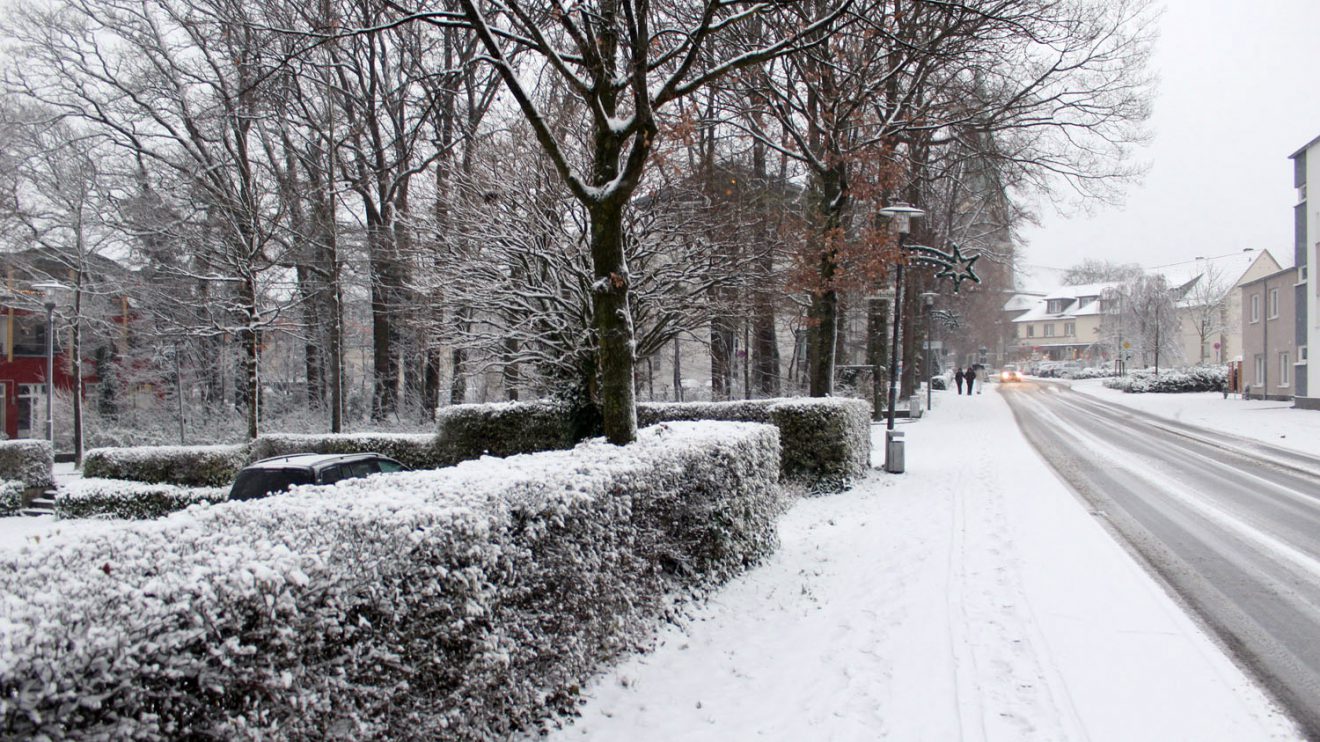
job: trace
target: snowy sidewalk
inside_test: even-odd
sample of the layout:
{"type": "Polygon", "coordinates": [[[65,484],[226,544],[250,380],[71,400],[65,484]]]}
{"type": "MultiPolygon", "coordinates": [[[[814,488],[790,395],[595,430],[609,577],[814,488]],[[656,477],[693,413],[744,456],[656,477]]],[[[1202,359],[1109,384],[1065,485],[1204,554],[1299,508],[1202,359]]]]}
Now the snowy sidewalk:
{"type": "MultiPolygon", "coordinates": [[[[631,658],[585,689],[590,700],[575,724],[551,735],[552,739],[644,740],[1256,740],[1297,738],[1290,724],[1095,520],[1024,442],[1006,405],[993,388],[977,397],[938,396],[933,414],[907,425],[907,474],[875,473],[848,493],[799,501],[781,522],[782,547],[771,560],[720,591],[685,630],[668,629],[654,653],[631,658]]],[[[877,426],[875,453],[882,457],[883,430],[877,426]]]]}

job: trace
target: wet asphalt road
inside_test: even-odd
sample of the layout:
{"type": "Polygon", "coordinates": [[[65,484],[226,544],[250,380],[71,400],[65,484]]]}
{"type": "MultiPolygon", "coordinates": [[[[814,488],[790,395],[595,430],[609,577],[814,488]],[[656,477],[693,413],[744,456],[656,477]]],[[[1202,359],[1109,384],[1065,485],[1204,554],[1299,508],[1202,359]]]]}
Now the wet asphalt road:
{"type": "Polygon", "coordinates": [[[1311,740],[1320,740],[1320,460],[1253,442],[1156,418],[1068,390],[1064,384],[1030,381],[999,386],[1027,438],[1105,523],[1188,608],[1197,614],[1247,670],[1253,673],[1290,713],[1311,740]]]}

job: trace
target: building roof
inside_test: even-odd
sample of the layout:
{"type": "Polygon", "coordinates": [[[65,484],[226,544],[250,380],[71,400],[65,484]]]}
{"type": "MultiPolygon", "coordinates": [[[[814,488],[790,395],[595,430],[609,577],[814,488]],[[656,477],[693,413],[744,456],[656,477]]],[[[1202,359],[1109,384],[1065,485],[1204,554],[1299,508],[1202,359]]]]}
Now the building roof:
{"type": "Polygon", "coordinates": [[[1072,286],[1061,286],[1035,299],[1035,303],[1025,312],[1011,321],[1016,322],[1029,322],[1045,320],[1065,320],[1077,317],[1094,315],[1100,312],[1100,298],[1106,290],[1117,285],[1116,281],[1072,286]],[[1052,313],[1048,311],[1050,302],[1064,302],[1062,311],[1052,313]]]}
{"type": "Polygon", "coordinates": [[[1320,136],[1313,139],[1289,156],[1289,159],[1295,159],[1304,152],[1320,142],[1320,136]]]}

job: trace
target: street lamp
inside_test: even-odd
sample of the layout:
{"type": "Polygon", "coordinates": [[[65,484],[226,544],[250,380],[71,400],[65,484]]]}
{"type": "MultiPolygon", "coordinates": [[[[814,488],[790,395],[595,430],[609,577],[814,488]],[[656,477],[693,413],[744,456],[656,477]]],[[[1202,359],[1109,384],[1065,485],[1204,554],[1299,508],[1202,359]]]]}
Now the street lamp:
{"type": "Polygon", "coordinates": [[[924,217],[925,211],[900,201],[879,210],[879,215],[891,219],[897,227],[899,255],[896,262],[895,279],[894,314],[889,370],[888,404],[886,434],[885,471],[892,473],[900,473],[904,471],[901,434],[896,435],[894,429],[898,368],[903,283],[906,240],[910,232],[910,219],[924,217]]]}
{"type": "Polygon", "coordinates": [[[54,321],[53,316],[58,293],[65,288],[62,284],[55,282],[33,284],[33,288],[42,291],[47,318],[46,329],[47,350],[46,355],[46,377],[45,381],[46,401],[46,439],[54,446],[53,427],[53,414],[52,409],[53,399],[54,353],[54,321]]]}
{"type": "Polygon", "coordinates": [[[932,318],[934,303],[937,295],[933,292],[924,292],[919,295],[922,300],[926,319],[927,328],[925,345],[926,353],[925,363],[926,367],[925,371],[927,394],[927,410],[932,409],[932,380],[933,366],[931,361],[932,339],[932,318]]]}

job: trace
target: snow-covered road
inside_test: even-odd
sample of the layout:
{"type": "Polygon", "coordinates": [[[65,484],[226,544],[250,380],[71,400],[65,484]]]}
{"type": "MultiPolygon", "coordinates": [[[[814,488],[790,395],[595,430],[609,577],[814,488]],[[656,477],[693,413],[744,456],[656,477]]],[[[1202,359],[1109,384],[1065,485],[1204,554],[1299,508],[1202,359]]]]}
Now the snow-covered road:
{"type": "Polygon", "coordinates": [[[908,473],[891,476],[878,472],[846,494],[800,501],[781,522],[782,548],[770,561],[719,592],[690,625],[665,631],[656,652],[628,659],[587,688],[581,719],[551,736],[556,739],[631,740],[1253,740],[1298,738],[1295,729],[1111,537],[1026,444],[1003,400],[993,388],[975,398],[940,393],[933,414],[906,425],[908,473]]]}

